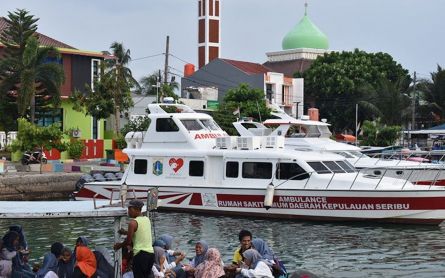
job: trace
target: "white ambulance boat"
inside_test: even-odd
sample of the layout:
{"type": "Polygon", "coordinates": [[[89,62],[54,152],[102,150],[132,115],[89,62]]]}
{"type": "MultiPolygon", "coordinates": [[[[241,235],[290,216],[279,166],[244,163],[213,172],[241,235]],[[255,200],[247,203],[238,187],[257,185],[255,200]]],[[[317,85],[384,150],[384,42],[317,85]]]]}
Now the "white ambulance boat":
{"type": "Polygon", "coordinates": [[[357,172],[354,168],[344,157],[334,154],[284,149],[284,136],[248,136],[230,137],[206,114],[198,113],[183,105],[149,104],[150,125],[147,131],[130,133],[126,135],[128,146],[124,151],[130,157],[130,162],[122,180],[118,182],[98,182],[86,184],[76,195],[76,199],[99,199],[146,198],[148,188],[159,188],[159,208],[180,211],[295,219],[338,220],[367,221],[371,220],[413,223],[440,224],[445,218],[445,191],[443,187],[429,187],[415,185],[406,180],[388,177],[378,177],[357,172]]]}

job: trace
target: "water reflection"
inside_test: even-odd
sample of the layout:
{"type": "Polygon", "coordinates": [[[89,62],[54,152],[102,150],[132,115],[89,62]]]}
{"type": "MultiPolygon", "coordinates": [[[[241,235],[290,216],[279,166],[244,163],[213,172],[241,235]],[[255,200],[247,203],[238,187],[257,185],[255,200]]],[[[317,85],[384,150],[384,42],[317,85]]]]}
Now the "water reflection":
{"type": "MultiPolygon", "coordinates": [[[[255,236],[264,238],[290,269],[303,268],[326,277],[443,277],[445,272],[445,236],[443,227],[392,225],[345,224],[298,222],[197,215],[182,213],[157,213],[154,218],[155,231],[157,236],[168,232],[176,237],[176,247],[187,252],[189,259],[193,256],[194,242],[200,239],[206,239],[211,245],[220,249],[225,262],[230,262],[234,251],[238,244],[237,233],[243,228],[251,230],[255,236]]],[[[113,219],[59,219],[55,220],[0,220],[0,231],[5,232],[9,224],[19,224],[23,226],[32,252],[33,261],[42,259],[43,255],[54,241],[60,241],[72,247],[78,236],[85,235],[90,239],[93,245],[111,248],[113,244],[112,229],[113,219]]]]}

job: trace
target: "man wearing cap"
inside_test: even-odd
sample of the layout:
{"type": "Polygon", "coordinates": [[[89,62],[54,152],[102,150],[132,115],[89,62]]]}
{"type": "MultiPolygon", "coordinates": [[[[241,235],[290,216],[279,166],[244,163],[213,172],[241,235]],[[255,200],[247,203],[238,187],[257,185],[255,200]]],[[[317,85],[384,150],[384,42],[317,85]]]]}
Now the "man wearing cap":
{"type": "Polygon", "coordinates": [[[123,231],[127,236],[125,240],[121,243],[116,243],[114,246],[114,250],[118,250],[124,246],[133,245],[133,273],[135,278],[146,278],[150,276],[152,267],[154,262],[154,253],[152,245],[151,223],[148,217],[142,215],[141,209],[144,205],[142,201],[134,199],[129,202],[128,209],[128,214],[131,219],[128,225],[128,231],[123,231]]]}

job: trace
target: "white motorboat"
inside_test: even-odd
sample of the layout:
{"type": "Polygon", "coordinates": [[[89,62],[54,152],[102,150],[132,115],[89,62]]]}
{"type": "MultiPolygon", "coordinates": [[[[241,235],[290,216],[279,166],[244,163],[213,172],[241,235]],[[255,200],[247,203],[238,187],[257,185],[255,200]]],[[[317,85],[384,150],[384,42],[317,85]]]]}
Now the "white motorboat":
{"type": "Polygon", "coordinates": [[[122,180],[118,182],[100,182],[88,183],[76,194],[76,199],[92,199],[146,198],[148,188],[159,188],[159,208],[182,211],[297,219],[348,220],[369,220],[435,224],[441,223],[445,218],[445,188],[438,186],[432,187],[420,186],[403,179],[384,176],[378,177],[357,172],[345,158],[337,154],[284,149],[284,136],[229,136],[206,114],[198,113],[183,105],[149,104],[150,124],[146,132],[132,132],[126,135],[128,146],[124,151],[130,157],[130,162],[122,180]]]}
{"type": "Polygon", "coordinates": [[[275,112],[271,113],[277,118],[267,120],[262,123],[242,120],[233,124],[240,135],[245,136],[263,135],[285,136],[285,147],[289,149],[303,151],[315,151],[333,153],[341,155],[357,169],[366,174],[378,176],[386,176],[407,179],[419,185],[445,185],[445,165],[411,161],[412,157],[405,157],[400,153],[396,155],[384,158],[371,157],[361,152],[359,147],[352,145],[335,141],[330,138],[332,134],[329,129],[329,124],[319,121],[315,121],[304,118],[302,119],[296,119],[290,116],[278,108],[275,108],[275,112]]]}

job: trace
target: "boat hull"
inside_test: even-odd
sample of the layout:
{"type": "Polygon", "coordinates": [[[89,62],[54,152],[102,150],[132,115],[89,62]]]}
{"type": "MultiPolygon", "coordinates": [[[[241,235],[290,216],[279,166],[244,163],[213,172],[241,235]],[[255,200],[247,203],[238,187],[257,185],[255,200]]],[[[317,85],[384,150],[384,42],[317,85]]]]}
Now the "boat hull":
{"type": "MultiPolygon", "coordinates": [[[[440,224],[445,218],[445,190],[403,190],[399,191],[381,190],[318,190],[312,189],[276,190],[274,195],[272,208],[266,210],[264,203],[265,189],[249,189],[185,186],[159,187],[158,205],[160,210],[168,210],[194,212],[211,214],[264,217],[269,218],[333,221],[371,221],[422,224],[440,224]]],[[[88,184],[77,193],[76,198],[80,200],[91,199],[94,195],[98,199],[119,199],[119,185],[95,184],[88,184]]],[[[127,198],[147,199],[148,186],[128,186],[127,198]]]]}

